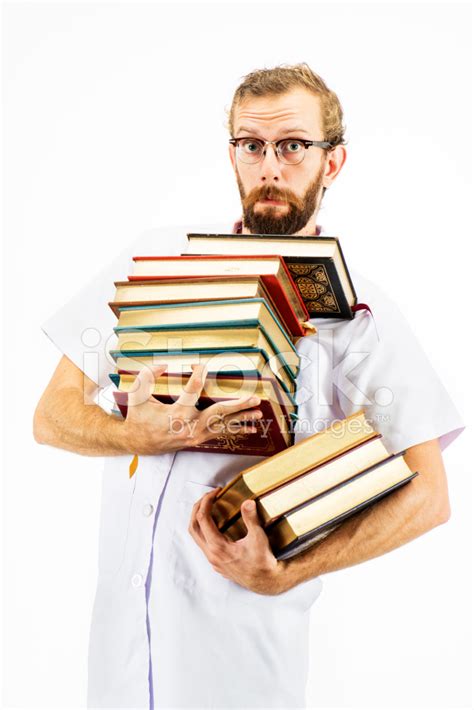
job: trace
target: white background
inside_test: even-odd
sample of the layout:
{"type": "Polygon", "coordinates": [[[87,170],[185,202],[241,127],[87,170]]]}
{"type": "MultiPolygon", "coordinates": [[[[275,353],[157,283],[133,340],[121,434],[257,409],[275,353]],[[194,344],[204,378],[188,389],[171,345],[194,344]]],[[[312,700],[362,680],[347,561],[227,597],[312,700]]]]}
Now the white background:
{"type": "MultiPolygon", "coordinates": [[[[85,705],[87,645],[96,578],[101,460],[37,445],[32,436],[32,413],[61,356],[38,326],[137,235],[153,226],[232,220],[239,215],[239,197],[228,161],[224,112],[241,77],[253,69],[306,60],[338,94],[346,114],[348,159],[334,187],[327,193],[319,220],[327,230],[340,236],[348,263],[379,284],[398,302],[467,423],[471,423],[472,320],[471,69],[472,33],[470,5],[453,3],[170,4],[60,3],[4,4],[4,88],[6,261],[5,280],[8,295],[5,326],[7,459],[5,469],[5,707],[74,708],[85,705]]],[[[309,706],[368,708],[458,708],[470,706],[471,530],[472,461],[469,428],[445,453],[453,515],[448,524],[383,557],[324,577],[324,592],[312,609],[309,706]]]]}

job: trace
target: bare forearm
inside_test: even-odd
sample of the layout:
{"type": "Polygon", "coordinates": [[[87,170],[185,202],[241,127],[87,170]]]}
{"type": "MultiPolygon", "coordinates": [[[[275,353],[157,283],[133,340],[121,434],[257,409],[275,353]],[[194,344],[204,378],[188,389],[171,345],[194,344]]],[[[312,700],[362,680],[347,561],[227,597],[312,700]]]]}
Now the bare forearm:
{"type": "Polygon", "coordinates": [[[443,521],[442,515],[433,510],[432,500],[422,485],[417,485],[419,479],[415,479],[410,484],[379,503],[345,522],[331,534],[313,547],[287,561],[283,570],[286,584],[290,587],[318,575],[339,570],[379,556],[403,545],[431,529],[443,521]]]}
{"type": "Polygon", "coordinates": [[[130,452],[128,448],[126,439],[123,435],[123,422],[108,414],[96,404],[85,404],[80,390],[72,388],[61,390],[61,395],[57,397],[42,409],[42,415],[35,415],[35,437],[38,442],[89,456],[105,456],[122,455],[130,452]]]}

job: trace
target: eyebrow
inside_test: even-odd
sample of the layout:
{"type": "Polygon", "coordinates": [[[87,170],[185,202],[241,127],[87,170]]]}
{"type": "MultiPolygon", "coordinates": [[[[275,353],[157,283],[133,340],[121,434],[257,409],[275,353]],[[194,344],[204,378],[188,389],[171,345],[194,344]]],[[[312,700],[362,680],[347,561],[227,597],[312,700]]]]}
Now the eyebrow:
{"type": "MultiPolygon", "coordinates": [[[[297,127],[289,129],[285,129],[282,131],[282,135],[294,134],[301,133],[309,133],[305,130],[307,129],[299,128],[295,128],[297,127]]],[[[250,134],[251,136],[255,136],[255,131],[246,127],[240,127],[237,133],[239,133],[243,131],[250,134]]]]}

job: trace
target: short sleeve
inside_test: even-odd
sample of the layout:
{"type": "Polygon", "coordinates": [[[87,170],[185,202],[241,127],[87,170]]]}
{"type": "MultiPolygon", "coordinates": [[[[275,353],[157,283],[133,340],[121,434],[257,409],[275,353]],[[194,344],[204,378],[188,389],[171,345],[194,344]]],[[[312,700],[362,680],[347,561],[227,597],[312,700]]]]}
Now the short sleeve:
{"type": "Polygon", "coordinates": [[[126,279],[131,267],[131,254],[128,248],[93,277],[57,311],[41,325],[42,330],[58,348],[65,355],[81,370],[101,388],[110,385],[108,374],[113,371],[113,365],[109,360],[108,349],[113,348],[114,336],[114,328],[117,320],[107,303],[113,300],[115,289],[114,280],[126,279]]]}
{"type": "Polygon", "coordinates": [[[109,352],[116,347],[117,339],[113,328],[117,325],[117,318],[108,304],[114,299],[116,289],[114,282],[127,280],[133,269],[133,256],[144,255],[178,255],[185,251],[187,243],[187,233],[191,231],[211,231],[219,229],[224,232],[223,224],[163,227],[148,230],[140,235],[110,261],[57,311],[41,325],[42,330],[58,348],[65,355],[82,371],[102,389],[112,386],[108,375],[115,371],[115,364],[109,352]]]}
{"type": "Polygon", "coordinates": [[[466,428],[462,418],[455,405],[406,319],[395,304],[377,287],[361,277],[357,277],[356,288],[360,302],[368,303],[371,310],[358,311],[348,331],[350,337],[344,339],[340,331],[336,386],[339,403],[345,417],[362,407],[375,429],[383,435],[385,442],[393,453],[437,437],[443,450],[466,428]]]}

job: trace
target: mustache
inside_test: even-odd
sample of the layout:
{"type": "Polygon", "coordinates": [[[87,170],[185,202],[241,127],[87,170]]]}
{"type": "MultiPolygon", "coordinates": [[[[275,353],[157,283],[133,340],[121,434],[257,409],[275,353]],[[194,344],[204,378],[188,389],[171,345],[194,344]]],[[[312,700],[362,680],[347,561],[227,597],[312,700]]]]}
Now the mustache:
{"type": "Polygon", "coordinates": [[[266,199],[286,202],[290,205],[300,210],[304,208],[304,202],[290,190],[269,185],[255,188],[248,193],[244,198],[243,203],[243,207],[247,209],[254,206],[256,202],[266,199]]]}

